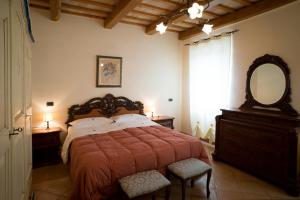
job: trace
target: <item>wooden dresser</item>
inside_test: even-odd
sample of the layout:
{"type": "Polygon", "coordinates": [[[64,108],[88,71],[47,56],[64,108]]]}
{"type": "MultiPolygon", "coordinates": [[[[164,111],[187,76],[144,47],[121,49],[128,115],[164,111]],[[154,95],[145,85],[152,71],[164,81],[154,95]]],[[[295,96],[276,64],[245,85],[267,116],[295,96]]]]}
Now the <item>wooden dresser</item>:
{"type": "Polygon", "coordinates": [[[228,110],[222,109],[222,115],[216,116],[216,136],[215,151],[212,156],[216,160],[221,160],[257,176],[269,181],[282,187],[290,194],[294,196],[299,195],[300,167],[300,141],[299,137],[300,129],[300,119],[296,117],[292,117],[275,113],[255,111],[244,111],[237,109],[232,109],[228,110]]]}

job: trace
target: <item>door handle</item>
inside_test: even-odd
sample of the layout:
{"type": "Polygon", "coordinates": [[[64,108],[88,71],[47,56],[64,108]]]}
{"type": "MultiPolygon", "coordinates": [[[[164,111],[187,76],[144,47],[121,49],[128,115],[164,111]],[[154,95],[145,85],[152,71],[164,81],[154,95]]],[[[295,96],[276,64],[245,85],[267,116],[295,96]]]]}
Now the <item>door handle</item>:
{"type": "Polygon", "coordinates": [[[13,135],[17,135],[22,132],[23,132],[23,128],[19,127],[20,128],[14,128],[12,133],[8,134],[11,136],[13,135]]]}

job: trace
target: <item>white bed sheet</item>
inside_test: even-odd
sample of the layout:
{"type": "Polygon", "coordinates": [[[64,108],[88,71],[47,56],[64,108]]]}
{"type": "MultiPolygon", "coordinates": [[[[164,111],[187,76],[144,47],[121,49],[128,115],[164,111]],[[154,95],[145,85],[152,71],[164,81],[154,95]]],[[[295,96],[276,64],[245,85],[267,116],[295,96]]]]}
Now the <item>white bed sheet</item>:
{"type": "Polygon", "coordinates": [[[160,125],[156,123],[145,117],[146,118],[141,118],[134,115],[131,117],[128,115],[125,116],[120,118],[116,120],[113,118],[112,122],[108,123],[103,123],[99,124],[93,123],[92,122],[90,126],[70,126],[68,129],[68,134],[64,142],[62,149],[61,155],[62,159],[65,164],[68,162],[69,147],[72,141],[76,138],[88,135],[97,134],[101,134],[106,133],[112,131],[120,130],[128,128],[136,127],[153,126],[160,125]]]}

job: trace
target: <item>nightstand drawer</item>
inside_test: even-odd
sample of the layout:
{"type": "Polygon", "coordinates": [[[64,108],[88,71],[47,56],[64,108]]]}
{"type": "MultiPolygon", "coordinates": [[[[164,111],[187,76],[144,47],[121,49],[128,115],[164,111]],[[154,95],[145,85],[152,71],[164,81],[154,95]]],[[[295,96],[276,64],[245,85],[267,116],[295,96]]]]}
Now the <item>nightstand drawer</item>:
{"type": "Polygon", "coordinates": [[[156,116],[151,118],[152,121],[157,123],[161,125],[169,128],[174,129],[174,127],[173,123],[174,117],[164,116],[156,116]]]}
{"type": "Polygon", "coordinates": [[[167,121],[160,121],[159,124],[166,127],[173,128],[173,121],[169,120],[165,120],[167,121]]]}
{"type": "Polygon", "coordinates": [[[59,146],[60,144],[59,133],[50,133],[48,134],[37,134],[33,135],[32,142],[33,148],[35,149],[51,147],[55,146],[59,146]]]}

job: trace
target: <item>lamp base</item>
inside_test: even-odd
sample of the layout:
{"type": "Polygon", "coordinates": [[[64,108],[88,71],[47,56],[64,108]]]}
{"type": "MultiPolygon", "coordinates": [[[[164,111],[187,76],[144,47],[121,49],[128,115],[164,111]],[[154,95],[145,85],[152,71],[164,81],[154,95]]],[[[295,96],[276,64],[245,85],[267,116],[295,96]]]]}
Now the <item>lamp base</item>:
{"type": "Polygon", "coordinates": [[[47,125],[46,129],[49,129],[49,121],[47,121],[47,125]]]}

